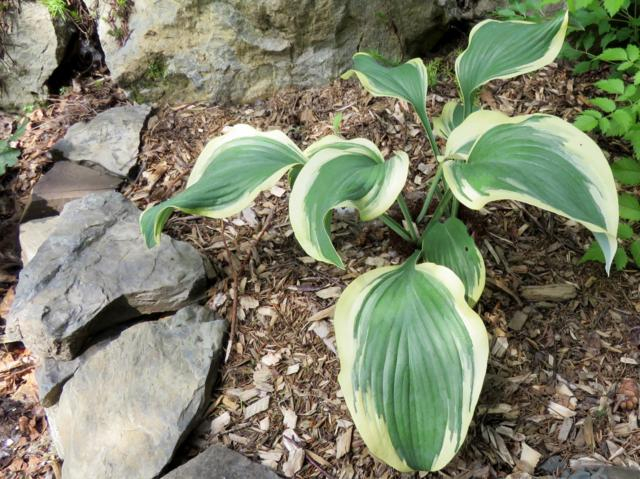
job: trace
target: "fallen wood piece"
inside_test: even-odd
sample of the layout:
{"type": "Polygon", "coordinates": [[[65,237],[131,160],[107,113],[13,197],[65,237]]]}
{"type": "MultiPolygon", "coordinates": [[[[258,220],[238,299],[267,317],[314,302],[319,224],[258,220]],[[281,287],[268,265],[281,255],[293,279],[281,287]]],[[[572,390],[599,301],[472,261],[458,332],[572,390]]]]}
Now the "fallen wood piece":
{"type": "Polygon", "coordinates": [[[523,286],[521,289],[521,296],[530,301],[553,301],[557,302],[566,301],[575,298],[577,294],[576,287],[570,284],[548,284],[550,285],[536,286],[523,286]]]}

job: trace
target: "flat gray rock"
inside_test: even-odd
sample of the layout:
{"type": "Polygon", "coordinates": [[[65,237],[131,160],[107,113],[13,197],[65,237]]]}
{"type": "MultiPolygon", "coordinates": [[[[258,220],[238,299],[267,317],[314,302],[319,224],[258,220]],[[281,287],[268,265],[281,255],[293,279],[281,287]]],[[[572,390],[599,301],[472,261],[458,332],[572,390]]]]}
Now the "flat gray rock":
{"type": "Polygon", "coordinates": [[[124,478],[151,479],[157,477],[172,458],[176,449],[200,418],[218,372],[227,326],[227,321],[216,319],[212,311],[200,306],[191,306],[181,310],[170,318],[140,323],[130,327],[84,362],[65,386],[58,404],[47,411],[55,444],[64,460],[62,475],[65,479],[105,479],[124,478]]]}
{"type": "Polygon", "coordinates": [[[128,105],[112,108],[101,113],[88,122],[77,123],[71,126],[63,138],[53,146],[52,151],[69,160],[89,164],[97,165],[119,176],[126,177],[131,169],[135,165],[140,143],[140,133],[152,108],[146,105],[128,105]]]}
{"type": "Polygon", "coordinates": [[[32,220],[59,214],[66,203],[95,192],[112,191],[122,182],[122,178],[116,176],[94,168],[87,167],[71,161],[57,161],[53,167],[40,178],[32,190],[28,203],[22,216],[21,222],[32,220]]]}
{"type": "Polygon", "coordinates": [[[244,456],[221,445],[213,445],[188,462],[165,475],[162,479],[277,479],[280,477],[267,467],[253,462],[248,459],[244,456]]]}
{"type": "Polygon", "coordinates": [[[163,235],[159,245],[151,249],[146,248],[138,226],[139,210],[119,193],[110,192],[90,195],[67,204],[61,213],[55,230],[40,247],[34,257],[21,272],[14,302],[7,319],[7,330],[19,331],[27,347],[39,356],[67,360],[72,359],[88,345],[88,339],[121,323],[146,314],[175,311],[200,299],[206,292],[209,262],[191,246],[163,235]]]}

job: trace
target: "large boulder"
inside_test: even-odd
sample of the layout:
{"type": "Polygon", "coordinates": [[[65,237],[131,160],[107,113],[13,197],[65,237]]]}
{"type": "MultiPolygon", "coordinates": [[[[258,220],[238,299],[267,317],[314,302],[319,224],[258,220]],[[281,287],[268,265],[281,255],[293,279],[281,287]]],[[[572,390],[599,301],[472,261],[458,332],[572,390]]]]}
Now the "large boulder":
{"type": "Polygon", "coordinates": [[[10,22],[11,30],[0,48],[7,48],[0,62],[0,109],[16,109],[23,105],[34,102],[38,97],[47,93],[45,83],[57,67],[63,56],[70,37],[66,28],[60,24],[55,28],[47,8],[42,1],[33,2],[22,0],[19,12],[10,10],[2,14],[13,17],[10,22]]]}
{"type": "Polygon", "coordinates": [[[39,356],[67,360],[72,359],[88,345],[88,340],[100,333],[139,316],[155,313],[175,311],[200,299],[204,294],[211,271],[208,261],[191,246],[163,235],[159,245],[151,249],[146,247],[138,226],[140,212],[136,206],[117,192],[91,194],[66,204],[52,233],[39,248],[36,254],[21,272],[13,305],[8,317],[7,329],[14,334],[19,331],[26,345],[39,356]]]}
{"type": "Polygon", "coordinates": [[[57,405],[47,410],[53,438],[59,453],[64,459],[62,475],[65,479],[103,479],[124,478],[155,479],[170,461],[176,449],[199,420],[211,392],[222,356],[224,337],[227,330],[227,321],[217,319],[212,311],[200,306],[191,306],[181,310],[171,318],[140,323],[130,327],[83,362],[73,376],[65,385],[57,405]]]}
{"type": "Polygon", "coordinates": [[[408,55],[424,52],[437,41],[451,20],[474,16],[495,6],[495,1],[485,0],[464,2],[467,7],[460,8],[455,0],[389,2],[385,0],[227,0],[216,1],[184,0],[180,2],[167,2],[163,0],[135,0],[127,22],[113,10],[113,1],[93,0],[87,4],[99,19],[98,30],[107,65],[114,79],[131,91],[135,100],[244,102],[268,95],[280,88],[292,85],[303,87],[316,86],[332,80],[347,69],[353,54],[358,50],[372,49],[390,57],[399,58],[403,52],[408,55]],[[122,23],[123,27],[114,27],[114,21],[122,23]]]}

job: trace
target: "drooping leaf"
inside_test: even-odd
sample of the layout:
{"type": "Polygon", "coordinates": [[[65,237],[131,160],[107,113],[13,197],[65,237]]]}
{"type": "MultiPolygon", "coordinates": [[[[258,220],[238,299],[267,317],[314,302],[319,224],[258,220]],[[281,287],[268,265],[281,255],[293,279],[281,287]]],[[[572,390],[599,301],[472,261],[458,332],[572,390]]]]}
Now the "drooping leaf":
{"type": "Polygon", "coordinates": [[[465,286],[466,296],[471,305],[475,304],[479,299],[484,289],[485,281],[485,267],[483,258],[473,239],[469,234],[464,223],[455,217],[451,217],[444,222],[437,222],[428,228],[423,235],[422,244],[423,258],[430,262],[448,267],[460,278],[465,286]]]}
{"type": "Polygon", "coordinates": [[[640,221],[640,203],[637,197],[631,194],[627,193],[620,193],[619,198],[620,218],[632,221],[640,221]]]}
{"type": "Polygon", "coordinates": [[[438,470],[448,463],[463,443],[482,387],[488,355],[488,337],[481,319],[466,303],[464,286],[458,277],[448,268],[430,263],[417,264],[417,253],[402,265],[379,268],[360,276],[345,289],[336,306],[334,321],[340,365],[339,383],[352,418],[369,450],[378,458],[400,471],[423,470],[438,470]]]}
{"type": "Polygon", "coordinates": [[[342,79],[347,79],[355,74],[365,89],[372,95],[378,97],[393,97],[409,102],[414,108],[423,123],[428,122],[428,115],[426,109],[426,103],[428,76],[423,60],[416,58],[398,66],[386,66],[380,63],[370,54],[360,52],[353,55],[353,68],[342,75],[342,79]]]}
{"type": "Polygon", "coordinates": [[[496,79],[507,79],[536,70],[548,64],[554,60],[562,47],[568,24],[568,12],[547,22],[541,23],[487,20],[476,25],[471,32],[467,49],[457,58],[455,68],[464,103],[472,106],[474,94],[478,88],[489,81],[496,79]]]}
{"type": "Polygon", "coordinates": [[[447,158],[459,158],[456,148],[462,147],[466,161],[450,160],[444,162],[444,175],[447,183],[458,200],[471,209],[481,209],[487,202],[506,199],[521,201],[575,220],[592,231],[605,252],[608,270],[613,259],[617,245],[618,205],[615,183],[607,160],[593,140],[570,124],[558,118],[546,115],[528,115],[511,118],[504,115],[501,125],[495,112],[480,111],[471,115],[450,135],[445,152],[447,158]],[[470,141],[474,141],[471,148],[467,147],[470,141]]]}
{"type": "Polygon", "coordinates": [[[271,188],[291,167],[304,164],[306,158],[296,145],[281,131],[260,132],[247,125],[236,125],[225,134],[210,141],[199,156],[188,180],[186,189],[172,198],[145,210],[140,219],[141,230],[149,247],[154,246],[159,239],[164,225],[174,210],[214,218],[224,218],[239,212],[251,203],[261,191],[271,188]]]}
{"type": "Polygon", "coordinates": [[[434,128],[433,131],[435,135],[444,139],[448,138],[449,134],[458,126],[461,124],[464,119],[464,107],[459,102],[454,100],[455,101],[449,101],[444,107],[442,111],[441,116],[434,118],[433,123],[434,128]]]}
{"type": "Polygon", "coordinates": [[[350,206],[359,210],[360,218],[366,222],[383,214],[394,202],[405,184],[409,165],[408,156],[403,152],[396,152],[385,162],[382,155],[374,144],[364,139],[346,140],[336,137],[329,137],[305,150],[309,160],[301,170],[292,189],[289,205],[291,225],[297,240],[310,257],[344,268],[344,264],[335,249],[331,241],[329,225],[333,208],[344,206],[350,206]]]}

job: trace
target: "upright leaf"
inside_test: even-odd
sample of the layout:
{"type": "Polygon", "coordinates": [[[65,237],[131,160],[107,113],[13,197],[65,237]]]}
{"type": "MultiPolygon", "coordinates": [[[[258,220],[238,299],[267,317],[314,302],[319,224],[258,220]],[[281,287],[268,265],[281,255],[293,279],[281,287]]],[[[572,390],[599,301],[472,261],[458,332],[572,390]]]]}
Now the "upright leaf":
{"type": "Polygon", "coordinates": [[[463,444],[482,387],[488,356],[488,337],[481,319],[466,303],[464,286],[458,277],[448,268],[430,263],[417,264],[417,253],[402,265],[379,268],[360,276],[345,289],[336,306],[334,321],[340,365],[339,383],[355,425],[370,451],[380,459],[400,471],[423,470],[438,470],[448,463],[463,444]]]}
{"type": "Polygon", "coordinates": [[[562,47],[568,24],[568,12],[563,15],[544,23],[536,23],[517,21],[506,21],[486,20],[476,25],[471,32],[467,49],[457,58],[455,68],[464,103],[468,109],[472,105],[474,94],[479,87],[492,80],[510,78],[539,69],[553,61],[562,47]]]}
{"type": "Polygon", "coordinates": [[[356,53],[353,57],[353,68],[341,76],[346,80],[355,74],[365,89],[374,96],[380,96],[397,98],[408,102],[412,105],[423,123],[428,123],[428,115],[426,109],[426,102],[428,78],[426,67],[421,59],[415,58],[399,66],[389,67],[381,64],[371,55],[367,53],[356,53]]]}
{"type": "Polygon", "coordinates": [[[467,161],[445,161],[444,174],[447,183],[458,200],[469,208],[480,210],[487,202],[506,199],[518,200],[575,220],[591,230],[605,253],[608,272],[617,247],[618,205],[615,183],[607,160],[593,140],[573,126],[558,118],[546,115],[528,115],[510,118],[503,114],[503,124],[497,124],[496,113],[480,111],[471,115],[449,137],[446,152],[448,158],[458,157],[455,147],[467,149],[470,141],[474,142],[469,151],[462,155],[467,161]],[[485,130],[479,138],[475,132],[485,130]]]}
{"type": "Polygon", "coordinates": [[[344,264],[332,244],[329,229],[332,211],[335,207],[350,206],[358,209],[362,220],[366,221],[374,219],[382,214],[392,205],[405,184],[409,165],[408,156],[403,152],[397,152],[386,162],[377,148],[366,139],[344,140],[337,137],[330,137],[305,150],[309,159],[300,172],[292,189],[289,205],[291,225],[297,240],[309,256],[344,268],[344,264]]]}
{"type": "Polygon", "coordinates": [[[174,210],[214,218],[223,218],[238,213],[252,202],[261,191],[271,188],[281,176],[294,166],[304,164],[305,158],[303,154],[293,142],[281,131],[260,132],[247,125],[237,125],[230,129],[228,133],[209,142],[196,161],[185,190],[172,198],[145,210],[140,219],[141,230],[149,247],[154,246],[159,239],[164,225],[174,210]]]}
{"type": "Polygon", "coordinates": [[[485,266],[483,258],[473,239],[469,234],[464,223],[455,217],[451,217],[444,222],[437,222],[428,228],[425,232],[422,239],[422,248],[424,260],[447,267],[453,271],[463,282],[468,300],[471,305],[475,304],[479,299],[485,286],[485,266]]]}
{"type": "Polygon", "coordinates": [[[440,116],[433,119],[434,129],[434,134],[442,138],[446,139],[453,130],[463,122],[464,118],[464,109],[462,104],[455,100],[453,101],[449,101],[444,107],[440,116]]]}

